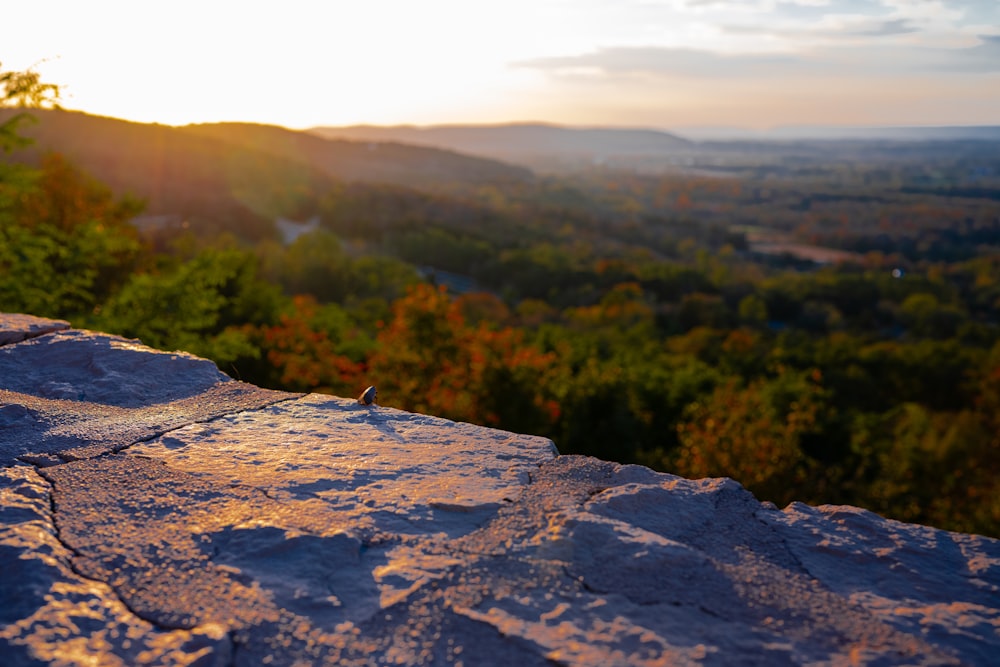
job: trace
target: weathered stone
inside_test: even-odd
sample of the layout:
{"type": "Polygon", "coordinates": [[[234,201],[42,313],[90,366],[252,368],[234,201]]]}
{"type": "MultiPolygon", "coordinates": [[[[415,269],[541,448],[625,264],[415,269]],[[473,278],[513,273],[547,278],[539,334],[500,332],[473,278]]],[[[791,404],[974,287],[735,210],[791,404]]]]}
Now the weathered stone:
{"type": "Polygon", "coordinates": [[[0,463],[9,464],[14,458],[44,466],[58,460],[73,460],[115,451],[181,426],[289,399],[297,395],[267,390],[229,379],[212,362],[184,353],[162,353],[125,338],[74,330],[46,335],[0,348],[0,463]]]}
{"type": "Polygon", "coordinates": [[[211,365],[187,355],[159,353],[113,337],[71,331],[0,348],[0,369],[16,369],[0,394],[0,447],[7,467],[0,470],[0,652],[6,664],[366,664],[491,665],[879,664],[890,665],[990,664],[1000,652],[1000,541],[891,521],[857,508],[792,505],[781,512],[727,479],[691,480],[585,457],[558,456],[549,441],[332,397],[268,392],[222,378],[211,365]]]}
{"type": "Polygon", "coordinates": [[[68,329],[71,323],[64,321],[47,319],[24,314],[16,314],[0,313],[0,346],[19,342],[31,338],[53,332],[68,329]]]}

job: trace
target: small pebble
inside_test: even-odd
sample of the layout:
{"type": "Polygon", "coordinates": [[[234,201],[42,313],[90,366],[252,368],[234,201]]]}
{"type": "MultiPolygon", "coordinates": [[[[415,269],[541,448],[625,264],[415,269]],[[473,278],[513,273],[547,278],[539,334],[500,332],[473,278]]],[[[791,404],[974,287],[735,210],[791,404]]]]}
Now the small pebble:
{"type": "Polygon", "coordinates": [[[371,405],[375,404],[377,393],[376,386],[370,386],[362,392],[358,399],[358,402],[363,405],[371,405]]]}

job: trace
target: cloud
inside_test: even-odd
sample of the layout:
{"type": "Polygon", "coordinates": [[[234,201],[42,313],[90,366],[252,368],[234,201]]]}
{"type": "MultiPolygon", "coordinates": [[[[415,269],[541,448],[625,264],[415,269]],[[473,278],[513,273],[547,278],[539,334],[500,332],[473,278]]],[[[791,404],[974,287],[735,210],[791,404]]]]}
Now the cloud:
{"type": "Polygon", "coordinates": [[[788,19],[812,21],[833,15],[870,16],[886,16],[894,11],[885,0],[818,0],[810,2],[801,0],[684,0],[682,7],[692,11],[688,14],[703,14],[717,12],[722,15],[743,14],[756,14],[763,17],[782,20],[788,19]]]}
{"type": "Polygon", "coordinates": [[[687,123],[764,122],[912,123],[995,122],[1000,96],[1000,2],[962,0],[668,0],[618,0],[642,8],[645,28],[593,45],[582,45],[574,51],[522,59],[514,66],[542,74],[544,99],[561,100],[594,118],[603,113],[644,122],[658,118],[684,119],[687,123]]]}
{"type": "Polygon", "coordinates": [[[943,58],[938,68],[945,71],[952,71],[974,73],[1000,73],[1000,35],[979,35],[980,44],[964,49],[955,49],[949,54],[950,58],[943,58]]]}
{"type": "Polygon", "coordinates": [[[942,0],[942,5],[949,10],[959,12],[963,16],[959,20],[959,24],[980,24],[984,25],[995,24],[1000,20],[1000,4],[993,0],[942,0]]]}
{"type": "Polygon", "coordinates": [[[788,54],[750,54],[728,55],[703,50],[659,47],[611,47],[576,56],[549,57],[517,62],[515,66],[545,71],[557,77],[580,78],[610,77],[617,78],[660,76],[723,77],[752,74],[764,74],[803,68],[802,58],[788,54]]]}
{"type": "Polygon", "coordinates": [[[743,24],[723,25],[719,28],[725,33],[739,35],[753,35],[778,37],[793,43],[820,39],[826,42],[858,41],[858,38],[870,38],[887,37],[920,32],[920,28],[908,19],[894,19],[890,20],[859,20],[832,22],[825,25],[820,24],[802,25],[775,25],[743,24]]]}
{"type": "Polygon", "coordinates": [[[845,34],[853,36],[871,36],[876,37],[915,33],[920,30],[908,19],[894,19],[892,20],[882,21],[872,25],[858,29],[845,31],[845,34]]]}
{"type": "MultiPolygon", "coordinates": [[[[976,44],[967,47],[951,48],[910,44],[860,43],[830,43],[803,50],[765,53],[721,53],[707,50],[651,46],[643,47],[609,47],[578,55],[538,58],[514,63],[515,67],[539,70],[559,79],[608,81],[644,78],[736,79],[762,77],[773,78],[802,76],[870,79],[880,77],[950,73],[980,74],[1000,72],[1000,35],[980,35],[976,44]]],[[[903,21],[890,21],[857,30],[854,34],[862,37],[913,33],[914,29],[903,21]]]]}
{"type": "Polygon", "coordinates": [[[728,24],[723,24],[719,27],[724,33],[740,35],[753,35],[779,37],[791,43],[809,41],[819,39],[825,42],[856,42],[861,38],[881,38],[921,32],[921,28],[913,20],[906,18],[885,19],[851,16],[829,15],[823,19],[806,23],[796,22],[783,22],[728,24]]]}
{"type": "Polygon", "coordinates": [[[812,3],[785,1],[775,3],[772,11],[775,16],[793,19],[812,20],[822,19],[827,16],[836,15],[865,16],[884,16],[892,11],[882,0],[837,0],[828,2],[812,3]]]}

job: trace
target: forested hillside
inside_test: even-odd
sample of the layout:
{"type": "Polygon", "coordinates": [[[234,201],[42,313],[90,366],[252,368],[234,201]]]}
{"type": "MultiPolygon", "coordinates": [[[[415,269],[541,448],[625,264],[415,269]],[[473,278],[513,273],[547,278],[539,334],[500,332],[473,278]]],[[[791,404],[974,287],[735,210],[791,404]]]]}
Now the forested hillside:
{"type": "MultiPolygon", "coordinates": [[[[273,126],[241,124],[200,125],[181,127],[135,123],[74,112],[38,109],[33,112],[35,122],[23,126],[22,135],[32,140],[6,156],[11,161],[38,166],[47,154],[57,152],[108,185],[115,192],[142,199],[146,215],[171,216],[195,226],[200,235],[227,232],[251,242],[275,236],[274,221],[277,217],[297,218],[318,211],[326,194],[340,186],[363,192],[365,183],[399,186],[436,187],[515,183],[533,178],[527,170],[488,160],[436,149],[352,141],[331,141],[273,126]]],[[[0,109],[0,122],[15,115],[15,109],[0,109]]]]}
{"type": "MultiPolygon", "coordinates": [[[[74,131],[79,116],[48,111],[37,125],[16,130],[37,138],[34,148],[6,153],[0,166],[0,310],[70,319],[73,324],[140,338],[149,345],[206,355],[232,376],[268,387],[353,395],[375,383],[382,404],[551,437],[563,453],[585,453],[691,476],[732,475],[764,500],[857,504],[896,518],[1000,537],[1000,200],[1000,151],[948,152],[942,143],[858,160],[839,152],[827,162],[783,153],[780,147],[732,149],[724,165],[707,152],[696,170],[625,171],[598,166],[555,178],[473,160],[475,178],[442,175],[436,183],[356,182],[315,137],[270,128],[210,125],[179,129],[88,118],[85,136],[74,131]],[[285,244],[273,225],[276,217],[319,218],[319,228],[285,244]],[[138,229],[133,221],[151,213],[176,215],[190,224],[138,229]]],[[[412,149],[392,146],[393,158],[405,162],[412,149]]]]}
{"type": "Polygon", "coordinates": [[[184,132],[215,138],[243,147],[250,147],[276,156],[313,165],[342,180],[387,183],[408,186],[424,187],[495,183],[515,183],[532,179],[531,171],[493,160],[450,151],[389,141],[326,139],[316,135],[273,126],[238,123],[220,123],[186,126],[184,132]]]}

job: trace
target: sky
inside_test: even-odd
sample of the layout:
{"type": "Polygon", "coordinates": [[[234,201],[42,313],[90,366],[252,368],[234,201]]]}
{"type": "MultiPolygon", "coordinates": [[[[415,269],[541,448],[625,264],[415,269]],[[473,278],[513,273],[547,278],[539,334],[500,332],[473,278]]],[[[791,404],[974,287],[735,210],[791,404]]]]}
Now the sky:
{"type": "Polygon", "coordinates": [[[44,80],[62,86],[63,107],[130,120],[177,125],[196,122],[249,121],[302,129],[320,125],[493,123],[539,121],[565,125],[675,129],[711,127],[1000,125],[1000,0],[324,0],[240,1],[31,0],[6,7],[0,33],[0,70],[36,69],[44,80]]]}

